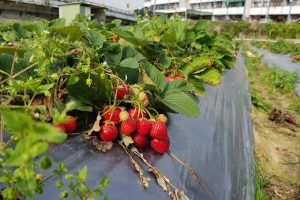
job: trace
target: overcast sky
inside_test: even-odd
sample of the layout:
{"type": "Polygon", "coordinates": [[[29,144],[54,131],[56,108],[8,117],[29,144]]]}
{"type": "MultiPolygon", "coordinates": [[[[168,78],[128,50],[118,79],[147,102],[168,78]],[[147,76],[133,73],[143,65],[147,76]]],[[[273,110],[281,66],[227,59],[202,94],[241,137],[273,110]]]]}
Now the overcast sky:
{"type": "Polygon", "coordinates": [[[106,5],[117,8],[125,10],[129,10],[128,9],[126,6],[129,2],[130,8],[128,8],[132,11],[137,8],[139,8],[143,6],[143,0],[89,0],[89,1],[106,5]]]}

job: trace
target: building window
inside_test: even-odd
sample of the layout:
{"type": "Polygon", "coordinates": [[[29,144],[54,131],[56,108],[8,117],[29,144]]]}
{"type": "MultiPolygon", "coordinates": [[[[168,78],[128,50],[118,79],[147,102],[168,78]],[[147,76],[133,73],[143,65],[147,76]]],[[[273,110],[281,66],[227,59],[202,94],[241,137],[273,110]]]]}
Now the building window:
{"type": "Polygon", "coordinates": [[[272,0],[270,5],[271,7],[275,7],[282,6],[283,5],[283,1],[281,0],[272,0]]]}
{"type": "Polygon", "coordinates": [[[215,8],[222,8],[223,6],[223,2],[216,2],[215,4],[215,8]]]}
{"type": "MultiPolygon", "coordinates": [[[[252,7],[268,7],[269,2],[267,1],[269,0],[253,0],[252,3],[252,7]]],[[[273,0],[275,1],[277,0],[273,0]]]]}
{"type": "Polygon", "coordinates": [[[300,0],[293,0],[292,6],[293,5],[300,5],[300,0]]]}
{"type": "Polygon", "coordinates": [[[212,4],[213,3],[207,2],[206,3],[202,3],[201,6],[201,8],[206,9],[211,9],[213,7],[212,4]]]}

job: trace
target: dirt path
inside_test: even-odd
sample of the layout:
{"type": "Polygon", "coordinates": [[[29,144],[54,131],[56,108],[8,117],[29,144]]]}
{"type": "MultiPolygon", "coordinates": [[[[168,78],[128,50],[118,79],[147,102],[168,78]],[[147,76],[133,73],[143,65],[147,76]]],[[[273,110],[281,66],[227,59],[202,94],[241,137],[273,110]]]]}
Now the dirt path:
{"type": "Polygon", "coordinates": [[[283,199],[300,200],[300,116],[295,113],[294,104],[299,103],[299,100],[293,91],[287,92],[277,88],[273,88],[266,78],[268,73],[271,69],[263,63],[261,59],[252,51],[246,52],[244,56],[249,73],[249,80],[251,89],[258,93],[259,97],[259,101],[266,103],[272,107],[269,111],[263,111],[253,106],[251,114],[254,130],[257,161],[261,170],[268,182],[266,189],[266,191],[272,199],[283,199]],[[274,113],[271,109],[278,109],[275,113],[276,119],[274,119],[274,113]],[[286,121],[286,117],[292,118],[286,121]],[[271,114],[272,121],[269,119],[271,114]]]}

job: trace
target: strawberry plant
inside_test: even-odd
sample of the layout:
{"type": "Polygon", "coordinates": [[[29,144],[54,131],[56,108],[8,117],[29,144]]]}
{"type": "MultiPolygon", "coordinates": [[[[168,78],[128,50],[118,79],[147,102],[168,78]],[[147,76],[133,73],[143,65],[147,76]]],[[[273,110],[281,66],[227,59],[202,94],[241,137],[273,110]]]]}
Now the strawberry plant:
{"type": "Polygon", "coordinates": [[[296,44],[295,43],[283,40],[279,40],[275,42],[263,42],[255,41],[251,42],[251,45],[268,50],[274,53],[281,54],[291,54],[291,58],[292,62],[296,62],[300,61],[300,45],[296,44]]]}
{"type": "MultiPolygon", "coordinates": [[[[0,98],[1,102],[0,109],[8,134],[13,134],[3,143],[4,134],[1,134],[1,171],[5,174],[0,181],[6,184],[1,193],[5,199],[16,199],[23,196],[33,198],[35,192],[42,190],[35,178],[37,157],[48,151],[48,142],[63,142],[69,134],[92,127],[83,137],[97,149],[104,152],[110,150],[115,144],[120,145],[128,155],[139,175],[144,186],[148,187],[150,179],[145,176],[134,157],[140,158],[155,177],[164,190],[169,192],[170,197],[186,197],[184,192],[169,183],[167,178],[159,170],[148,163],[138,149],[149,147],[159,154],[168,153],[178,161],[177,157],[168,150],[172,142],[168,135],[166,111],[185,115],[189,117],[198,117],[200,113],[196,96],[204,95],[204,84],[217,85],[221,84],[221,75],[224,70],[233,67],[235,58],[235,44],[232,40],[222,37],[216,33],[206,31],[207,24],[202,22],[192,25],[178,19],[168,20],[163,17],[148,18],[133,26],[121,26],[121,21],[115,20],[108,24],[102,25],[95,21],[91,21],[80,15],[67,26],[64,19],[50,21],[39,21],[11,23],[1,27],[0,40],[0,98]],[[88,123],[84,124],[80,117],[88,113],[96,118],[94,124],[88,123]]],[[[61,193],[62,198],[75,193],[81,199],[93,198],[96,194],[101,193],[101,188],[90,189],[85,184],[87,168],[84,168],[74,175],[68,175],[67,180],[71,181],[69,190],[61,193]]],[[[55,175],[61,177],[57,187],[62,188],[62,174],[68,170],[61,164],[59,170],[54,171],[55,175]]]]}

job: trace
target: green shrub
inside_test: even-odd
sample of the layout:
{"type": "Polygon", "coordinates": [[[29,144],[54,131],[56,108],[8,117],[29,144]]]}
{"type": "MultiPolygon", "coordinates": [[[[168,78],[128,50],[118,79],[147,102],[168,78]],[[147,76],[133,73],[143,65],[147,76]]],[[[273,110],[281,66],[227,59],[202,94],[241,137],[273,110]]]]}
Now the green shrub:
{"type": "Polygon", "coordinates": [[[271,82],[276,88],[280,88],[284,90],[285,91],[289,92],[295,89],[295,84],[297,80],[297,74],[293,72],[289,72],[285,70],[278,68],[273,69],[275,70],[270,71],[269,76],[269,78],[271,82]]]}

